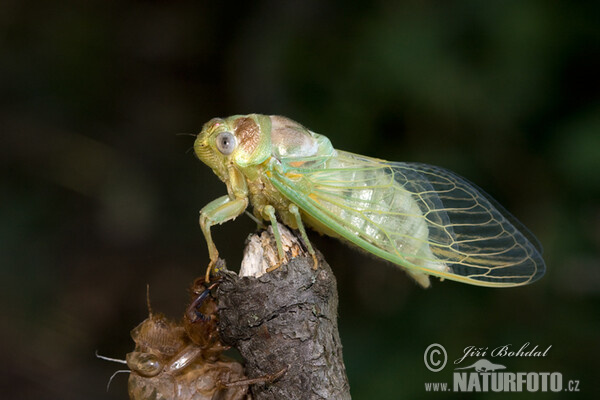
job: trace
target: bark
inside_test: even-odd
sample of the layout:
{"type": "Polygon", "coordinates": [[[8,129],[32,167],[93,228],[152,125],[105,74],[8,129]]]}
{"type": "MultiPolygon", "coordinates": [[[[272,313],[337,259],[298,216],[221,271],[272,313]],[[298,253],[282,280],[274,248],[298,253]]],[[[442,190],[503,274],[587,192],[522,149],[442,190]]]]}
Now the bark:
{"type": "Polygon", "coordinates": [[[277,261],[277,252],[271,231],[252,236],[247,244],[240,274],[249,276],[240,277],[225,270],[217,291],[220,334],[224,342],[238,349],[245,362],[246,374],[249,378],[267,376],[287,368],[286,372],[275,381],[251,386],[253,398],[257,400],[270,399],[350,399],[349,386],[342,357],[342,348],[338,332],[337,319],[338,296],[335,278],[329,266],[318,253],[318,266],[315,270],[313,258],[307,254],[297,239],[283,226],[279,225],[287,255],[290,260],[271,272],[262,274],[265,269],[277,261]]]}

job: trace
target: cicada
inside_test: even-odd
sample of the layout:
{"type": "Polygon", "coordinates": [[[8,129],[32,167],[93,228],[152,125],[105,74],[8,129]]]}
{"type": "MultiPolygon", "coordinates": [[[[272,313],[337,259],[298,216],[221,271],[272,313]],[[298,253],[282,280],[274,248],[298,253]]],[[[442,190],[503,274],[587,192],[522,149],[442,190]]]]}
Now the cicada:
{"type": "Polygon", "coordinates": [[[334,149],[328,137],[315,133],[286,117],[252,114],[213,119],[204,125],[194,144],[195,154],[227,185],[227,194],[209,203],[200,211],[200,224],[208,246],[210,259],[207,278],[218,259],[218,252],[211,235],[211,227],[234,219],[252,205],[254,217],[259,221],[270,221],[277,241],[280,260],[285,260],[277,227],[277,220],[299,231],[310,254],[315,254],[306,234],[305,225],[320,233],[341,239],[369,253],[405,269],[423,287],[430,286],[429,275],[481,286],[504,287],[517,286],[534,282],[544,274],[545,268],[540,244],[527,229],[488,195],[467,180],[443,168],[419,163],[391,162],[334,149]]]}

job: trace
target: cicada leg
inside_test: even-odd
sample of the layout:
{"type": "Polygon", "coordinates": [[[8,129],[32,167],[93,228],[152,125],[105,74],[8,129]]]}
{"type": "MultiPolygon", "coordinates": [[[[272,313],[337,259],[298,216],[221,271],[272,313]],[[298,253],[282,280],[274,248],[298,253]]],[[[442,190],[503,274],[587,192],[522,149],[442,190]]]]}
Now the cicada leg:
{"type": "Polygon", "coordinates": [[[191,303],[186,310],[185,314],[187,318],[188,318],[190,322],[194,323],[198,321],[210,321],[210,315],[206,315],[199,311],[199,307],[210,294],[210,289],[205,289],[204,292],[200,293],[191,303]]]}
{"type": "Polygon", "coordinates": [[[266,229],[266,227],[264,223],[259,219],[251,213],[247,211],[245,211],[245,214],[256,223],[259,230],[264,229],[266,229]]]}
{"type": "Polygon", "coordinates": [[[208,247],[210,262],[207,268],[205,278],[208,283],[210,279],[210,274],[214,267],[218,259],[219,253],[213,241],[210,228],[214,225],[223,223],[234,219],[245,211],[248,205],[248,199],[244,197],[233,199],[226,195],[214,200],[206,205],[200,212],[199,223],[204,234],[208,247]]]}
{"type": "Polygon", "coordinates": [[[225,383],[218,382],[220,383],[218,385],[226,388],[240,386],[247,386],[257,384],[270,383],[275,381],[284,375],[288,370],[287,366],[279,371],[271,374],[267,374],[261,377],[248,379],[244,379],[236,381],[225,383]]]}
{"type": "Polygon", "coordinates": [[[270,272],[278,268],[285,260],[285,253],[283,249],[282,241],[278,226],[274,207],[270,205],[266,205],[263,209],[262,212],[269,220],[271,224],[278,251],[279,261],[277,265],[268,268],[265,272],[270,272]]]}
{"type": "Polygon", "coordinates": [[[305,244],[308,251],[312,257],[314,262],[313,269],[317,269],[318,265],[318,261],[314,250],[310,242],[306,233],[298,207],[294,204],[292,202],[289,206],[289,210],[291,214],[295,217],[298,228],[301,234],[301,236],[305,244]]]}

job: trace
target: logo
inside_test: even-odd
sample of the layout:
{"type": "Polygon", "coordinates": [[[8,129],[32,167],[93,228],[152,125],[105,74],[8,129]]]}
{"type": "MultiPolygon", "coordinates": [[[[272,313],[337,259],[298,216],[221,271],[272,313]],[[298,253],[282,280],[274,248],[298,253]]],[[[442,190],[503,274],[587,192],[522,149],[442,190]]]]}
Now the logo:
{"type": "Polygon", "coordinates": [[[457,368],[454,370],[474,369],[478,372],[492,372],[501,369],[505,369],[507,368],[503,365],[498,364],[494,364],[489,361],[485,359],[481,359],[470,366],[462,368],[457,368]]]}
{"type": "MultiPolygon", "coordinates": [[[[520,372],[514,372],[510,370],[510,359],[500,363],[487,359],[496,358],[507,359],[521,357],[548,357],[552,345],[540,350],[538,344],[531,349],[528,341],[516,351],[512,350],[513,346],[509,344],[496,347],[490,352],[488,348],[477,348],[473,346],[468,346],[464,348],[462,356],[454,361],[455,365],[465,362],[462,366],[455,367],[452,373],[452,382],[431,382],[425,383],[425,390],[430,392],[524,392],[579,392],[579,380],[569,380],[564,382],[562,373],[557,371],[551,372],[544,371],[520,372]],[[479,358],[475,360],[466,360],[470,358],[479,358]],[[480,358],[485,356],[489,358],[480,358]]],[[[424,354],[424,362],[427,369],[432,372],[437,373],[443,370],[447,364],[448,354],[445,348],[441,344],[433,343],[426,348],[424,354]]]]}

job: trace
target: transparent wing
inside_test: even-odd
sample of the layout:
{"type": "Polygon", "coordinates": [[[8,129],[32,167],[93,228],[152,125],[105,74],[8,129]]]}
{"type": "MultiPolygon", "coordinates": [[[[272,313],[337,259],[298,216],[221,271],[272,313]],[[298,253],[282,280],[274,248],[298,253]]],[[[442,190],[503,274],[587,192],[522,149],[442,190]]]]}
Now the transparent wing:
{"type": "Polygon", "coordinates": [[[272,177],[273,184],[289,199],[300,207],[306,216],[307,224],[320,231],[342,237],[369,252],[410,270],[414,273],[423,273],[482,286],[516,286],[530,283],[540,278],[546,272],[538,242],[520,223],[480,189],[452,172],[431,165],[406,163],[393,163],[339,151],[334,156],[284,160],[281,168],[272,177]]]}

